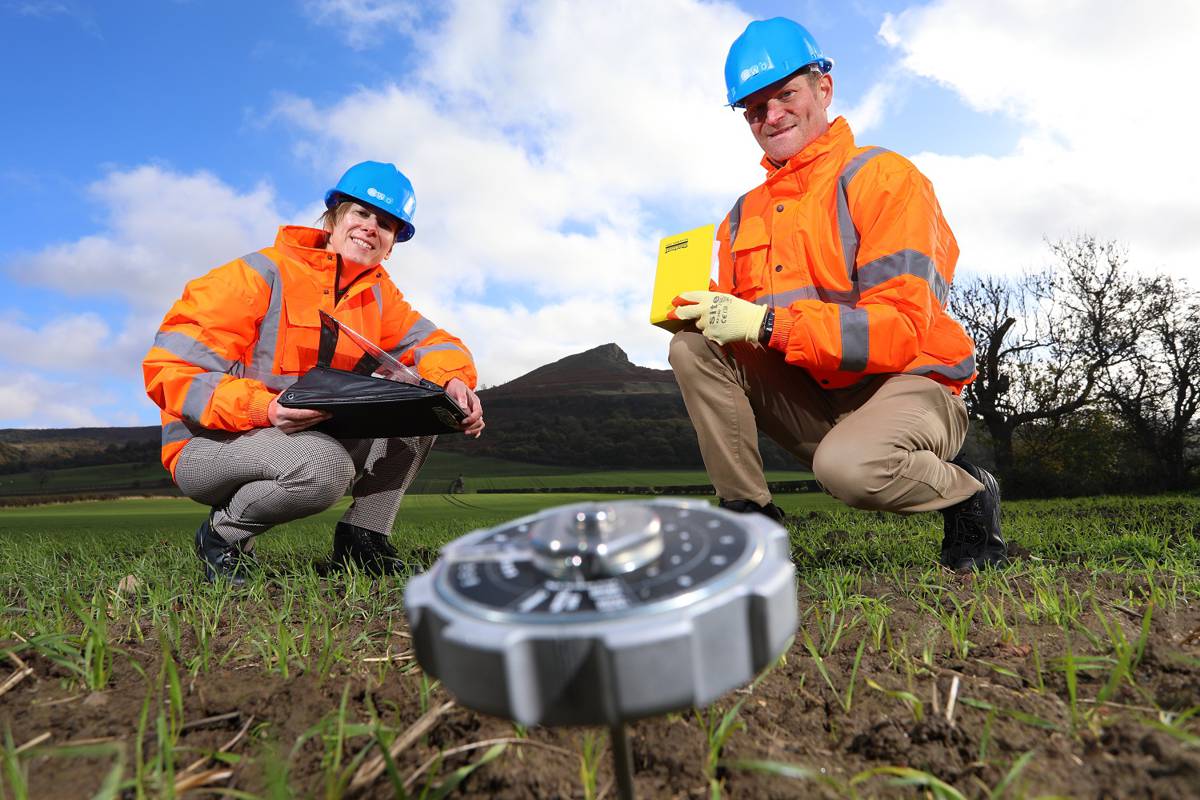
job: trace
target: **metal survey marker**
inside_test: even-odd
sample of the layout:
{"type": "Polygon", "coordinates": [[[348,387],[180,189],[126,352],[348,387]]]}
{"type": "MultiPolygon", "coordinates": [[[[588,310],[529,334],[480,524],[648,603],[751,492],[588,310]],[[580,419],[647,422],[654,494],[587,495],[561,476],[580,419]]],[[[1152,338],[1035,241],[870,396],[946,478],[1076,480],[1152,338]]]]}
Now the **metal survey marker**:
{"type": "Polygon", "coordinates": [[[729,690],[746,683],[785,652],[797,624],[795,577],[785,529],[761,514],[734,514],[699,500],[660,500],[566,505],[463,536],[446,546],[431,570],[410,580],[405,599],[418,662],[465,706],[530,725],[602,725],[610,728],[618,788],[623,797],[632,797],[631,757],[623,723],[652,715],[707,705],[729,690]]]}

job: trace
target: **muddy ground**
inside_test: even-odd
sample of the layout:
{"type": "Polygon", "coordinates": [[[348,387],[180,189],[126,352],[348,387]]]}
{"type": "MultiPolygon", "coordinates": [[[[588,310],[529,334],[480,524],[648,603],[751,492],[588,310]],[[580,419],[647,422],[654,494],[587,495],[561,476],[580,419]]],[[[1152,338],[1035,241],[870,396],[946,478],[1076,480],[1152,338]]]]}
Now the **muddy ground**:
{"type": "MultiPolygon", "coordinates": [[[[861,587],[862,594],[888,599],[893,647],[865,647],[848,713],[843,707],[860,635],[847,636],[824,661],[838,694],[833,693],[800,640],[754,689],[733,692],[715,704],[722,712],[741,700],[740,725],[722,748],[716,773],[706,772],[709,755],[702,723],[693,711],[644,720],[629,725],[639,797],[709,798],[713,779],[729,797],[777,798],[845,796],[850,779],[866,770],[892,765],[924,770],[969,797],[985,797],[1021,755],[1034,754],[1009,788],[1010,797],[1053,795],[1083,798],[1200,798],[1200,750],[1194,733],[1173,733],[1162,717],[1200,705],[1200,609],[1182,602],[1173,612],[1156,612],[1133,686],[1125,684],[1102,705],[1090,703],[1107,677],[1102,671],[1081,671],[1073,715],[1065,673],[1049,666],[1067,650],[1062,627],[1022,623],[1016,643],[1003,641],[976,621],[971,633],[973,648],[966,659],[953,658],[947,640],[930,634],[936,622],[884,580],[861,587]],[[808,769],[841,783],[842,787],[738,767],[744,760],[770,760],[808,769]],[[907,666],[894,645],[905,633],[909,642],[933,642],[931,667],[920,645],[911,647],[907,666]],[[922,704],[919,722],[910,705],[869,685],[868,680],[891,692],[909,689],[922,704]],[[947,719],[947,703],[955,677],[959,683],[953,716],[947,719]]],[[[365,722],[373,712],[400,735],[423,718],[423,732],[394,757],[399,779],[409,778],[440,751],[496,740],[509,740],[503,752],[465,778],[454,796],[477,798],[584,798],[580,756],[587,731],[579,729],[517,729],[511,723],[457,707],[440,687],[424,695],[406,636],[395,630],[386,644],[369,625],[340,635],[372,641],[371,651],[390,653],[388,663],[351,657],[322,680],[310,672],[283,676],[248,661],[181,678],[184,723],[174,756],[176,774],[205,776],[207,794],[228,788],[265,796],[284,779],[300,796],[327,796],[333,740],[313,734],[292,753],[295,743],[338,710],[345,692],[346,722],[365,722]],[[223,764],[207,756],[225,745],[234,764],[223,764]]],[[[125,778],[137,771],[138,732],[150,680],[160,673],[160,652],[153,642],[121,647],[107,691],[89,694],[61,667],[40,654],[23,651],[32,673],[0,697],[0,718],[11,731],[11,749],[49,733],[42,746],[117,744],[126,755],[125,778]]],[[[88,798],[99,789],[115,755],[74,756],[52,753],[28,758],[29,798],[88,798]]],[[[411,782],[416,794],[435,771],[434,785],[487,752],[486,744],[446,756],[411,782]]],[[[917,789],[889,786],[885,775],[856,783],[860,796],[913,796],[917,789]]],[[[393,797],[395,792],[385,770],[346,796],[393,797]]],[[[602,736],[596,794],[616,796],[606,743],[602,736]]],[[[141,738],[142,763],[149,763],[158,746],[153,724],[159,709],[149,707],[141,738]]],[[[1125,579],[1114,579],[1105,607],[1122,609],[1129,600],[1125,579]]],[[[1142,615],[1113,611],[1132,641],[1140,631],[1142,615]]],[[[343,766],[372,742],[362,735],[346,738],[343,766]]],[[[972,578],[944,575],[941,579],[967,597],[972,578]]],[[[1081,637],[1074,637],[1072,654],[1103,654],[1081,637]]],[[[812,597],[798,597],[803,622],[812,629],[812,597]]],[[[1095,586],[1095,575],[1068,576],[1069,586],[1095,586]]],[[[239,640],[238,631],[224,631],[213,653],[239,640]]],[[[13,662],[0,667],[0,683],[16,672],[13,662]]]]}

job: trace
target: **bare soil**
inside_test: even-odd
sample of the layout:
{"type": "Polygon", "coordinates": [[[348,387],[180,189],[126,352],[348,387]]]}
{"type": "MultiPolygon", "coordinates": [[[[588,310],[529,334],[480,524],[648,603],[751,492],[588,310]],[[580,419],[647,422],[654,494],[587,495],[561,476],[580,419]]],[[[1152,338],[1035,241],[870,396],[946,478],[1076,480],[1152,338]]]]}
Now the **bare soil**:
{"type": "MultiPolygon", "coordinates": [[[[907,634],[912,664],[898,664],[886,647],[867,646],[860,663],[849,713],[842,708],[861,628],[824,660],[840,696],[832,692],[800,641],[756,687],[731,693],[716,704],[722,710],[741,700],[741,726],[724,746],[716,777],[728,796],[758,798],[833,797],[838,793],[822,784],[735,767],[739,760],[770,760],[813,769],[844,784],[861,771],[894,764],[930,773],[970,797],[985,797],[1022,753],[1035,754],[1008,795],[1089,798],[1200,798],[1200,749],[1152,723],[1163,711],[1182,711],[1200,704],[1200,610],[1182,603],[1175,612],[1155,610],[1147,650],[1134,675],[1137,689],[1125,684],[1101,707],[1091,702],[1108,674],[1081,671],[1074,720],[1064,673],[1047,666],[1068,651],[1060,626],[1021,624],[1018,642],[1003,641],[976,619],[968,658],[954,659],[946,636],[934,640],[932,666],[923,662],[922,647],[938,624],[884,580],[863,587],[866,595],[888,598],[893,643],[907,634]],[[902,702],[868,686],[868,679],[891,691],[910,689],[924,704],[920,721],[902,702]],[[947,703],[956,677],[958,685],[954,714],[947,717],[947,703]]],[[[365,722],[374,709],[389,726],[401,732],[451,698],[439,688],[423,699],[416,670],[401,674],[410,654],[404,633],[395,633],[386,649],[400,655],[389,670],[361,658],[340,664],[323,680],[308,672],[284,677],[251,663],[222,667],[183,681],[185,726],[176,749],[177,771],[235,739],[230,752],[242,757],[228,778],[206,788],[227,787],[259,795],[270,782],[267,753],[286,761],[295,742],[337,710],[345,693],[347,721],[365,722]]],[[[71,674],[41,655],[26,657],[34,672],[0,697],[0,718],[17,746],[49,731],[48,746],[113,741],[125,743],[128,776],[134,769],[140,716],[161,658],[156,643],[147,642],[116,657],[112,682],[96,695],[72,687],[71,674]]],[[[581,798],[581,729],[515,729],[512,723],[453,705],[437,716],[427,733],[395,756],[399,776],[409,776],[440,751],[495,739],[512,739],[504,753],[468,776],[455,796],[474,798],[581,798]]],[[[648,799],[710,797],[706,739],[695,713],[684,712],[630,724],[637,794],[648,799]]],[[[30,798],[91,797],[109,769],[105,758],[30,758],[30,798]]],[[[290,761],[289,783],[304,796],[325,796],[326,743],[317,735],[300,746],[290,761]]],[[[1125,576],[1113,577],[1110,596],[1099,598],[1133,642],[1140,631],[1141,615],[1120,610],[1129,599],[1125,576]]],[[[913,796],[914,788],[893,787],[878,776],[856,785],[861,796],[913,796]]],[[[480,759],[486,746],[444,757],[439,776],[480,759]]],[[[357,793],[357,797],[394,797],[385,774],[357,793]]],[[[608,751],[599,760],[600,791],[615,797],[608,751]]],[[[156,750],[152,710],[141,748],[147,759],[156,750]]],[[[1070,643],[1074,655],[1104,655],[1081,636],[1070,643]]],[[[972,578],[946,575],[942,579],[967,598],[972,578]]],[[[372,744],[366,736],[349,737],[345,760],[372,744]]],[[[810,631],[812,599],[802,593],[797,602],[810,631]]],[[[1095,577],[1081,573],[1066,580],[1076,590],[1091,585],[1095,577]]],[[[238,640],[238,631],[228,631],[214,652],[238,640]]],[[[0,667],[2,684],[12,664],[0,667]]]]}

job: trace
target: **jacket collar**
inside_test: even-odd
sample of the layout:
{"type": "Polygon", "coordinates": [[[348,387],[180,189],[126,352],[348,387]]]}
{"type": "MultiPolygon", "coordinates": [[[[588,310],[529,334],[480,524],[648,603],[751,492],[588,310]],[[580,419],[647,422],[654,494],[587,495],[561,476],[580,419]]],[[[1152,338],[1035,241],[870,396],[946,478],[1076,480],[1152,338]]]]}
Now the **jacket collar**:
{"type": "MultiPolygon", "coordinates": [[[[274,247],[290,258],[296,260],[317,271],[335,271],[337,267],[337,256],[332,252],[324,249],[328,238],[328,231],[301,226],[280,226],[274,247]]],[[[375,268],[364,271],[346,292],[346,296],[353,295],[383,279],[390,277],[383,265],[379,264],[375,268]]]]}
{"type": "Polygon", "coordinates": [[[807,183],[807,178],[814,166],[829,154],[854,150],[854,136],[844,117],[838,116],[831,123],[827,131],[812,142],[781,166],[777,166],[764,155],[760,163],[767,171],[767,183],[789,178],[799,181],[802,185],[807,183]]]}
{"type": "Polygon", "coordinates": [[[275,247],[289,257],[317,270],[336,269],[337,255],[324,249],[329,235],[327,231],[301,226],[280,226],[275,243],[275,247]]]}

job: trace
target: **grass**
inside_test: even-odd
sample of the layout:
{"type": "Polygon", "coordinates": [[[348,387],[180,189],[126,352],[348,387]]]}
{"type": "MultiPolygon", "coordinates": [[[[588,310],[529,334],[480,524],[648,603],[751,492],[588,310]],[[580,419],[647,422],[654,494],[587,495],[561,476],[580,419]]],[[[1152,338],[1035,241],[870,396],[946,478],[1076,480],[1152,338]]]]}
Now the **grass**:
{"type": "MultiPolygon", "coordinates": [[[[827,796],[1032,797],[1042,794],[1137,794],[1154,780],[1172,780],[1200,751],[1200,671],[1200,497],[1178,496],[1005,503],[1005,532],[1029,553],[1004,570],[963,579],[937,567],[938,518],[928,515],[904,518],[848,510],[824,495],[798,494],[775,498],[790,516],[792,556],[797,568],[802,626],[786,659],[756,684],[697,712],[639,724],[636,752],[669,748],[672,755],[640,760],[660,780],[686,782],[669,788],[710,797],[823,793],[827,796]],[[1088,754],[1104,747],[1111,771],[1088,754]]],[[[403,613],[402,582],[377,582],[357,573],[325,578],[317,570],[345,501],[322,515],[282,526],[261,538],[257,555],[265,567],[240,596],[199,581],[189,536],[206,511],[191,501],[162,497],[0,509],[0,685],[24,662],[38,671],[0,697],[0,798],[33,797],[57,769],[92,775],[86,796],[163,797],[194,786],[211,791],[238,797],[343,796],[374,760],[378,784],[399,797],[443,797],[458,791],[486,795],[492,780],[530,795],[537,785],[588,798],[606,794],[605,738],[594,732],[500,728],[451,704],[445,690],[415,665],[403,613]],[[219,737],[196,738],[213,712],[197,699],[227,681],[270,688],[293,706],[256,705],[219,737]],[[36,708],[61,708],[62,721],[92,719],[78,710],[89,695],[129,699],[128,715],[38,744],[41,727],[59,733],[49,710],[28,722],[36,708]],[[547,784],[519,783],[549,773],[547,784]]],[[[430,563],[441,545],[465,532],[565,502],[626,495],[512,494],[410,495],[403,505],[393,540],[414,573],[430,563]]],[[[1154,784],[1164,797],[1181,784],[1154,784]]]]}
{"type": "MultiPolygon", "coordinates": [[[[186,546],[187,540],[180,538],[180,531],[194,531],[207,513],[206,507],[185,498],[133,498],[129,499],[67,503],[0,509],[0,536],[43,539],[47,534],[75,536],[61,541],[92,555],[94,551],[126,553],[124,547],[145,544],[141,537],[157,535],[186,546]]],[[[412,495],[405,498],[398,518],[395,539],[399,545],[435,547],[475,527],[490,525],[552,506],[587,500],[630,499],[628,495],[608,495],[560,493],[506,493],[483,495],[412,495]]],[[[292,523],[281,525],[260,540],[264,552],[289,552],[328,535],[350,501],[345,498],[326,512],[292,523]]],[[[782,495],[776,502],[789,513],[800,514],[839,507],[837,501],[823,494],[782,495]]]]}
{"type": "Polygon", "coordinates": [[[156,488],[169,485],[169,477],[159,462],[134,462],[129,463],[55,469],[6,474],[0,474],[0,497],[7,495],[37,495],[47,493],[76,492],[116,489],[156,488]]]}
{"type": "MultiPolygon", "coordinates": [[[[556,488],[623,486],[703,486],[710,483],[704,470],[632,470],[582,471],[577,467],[532,464],[480,456],[471,456],[435,449],[431,453],[410,490],[412,494],[442,494],[459,475],[463,477],[466,491],[472,493],[481,489],[502,490],[542,490],[556,488]]],[[[171,486],[167,473],[158,462],[137,462],[33,471],[0,475],[0,496],[31,496],[120,490],[132,494],[138,491],[167,488],[171,486]]],[[[812,480],[812,472],[779,470],[766,473],[769,481],[812,480]]]]}

